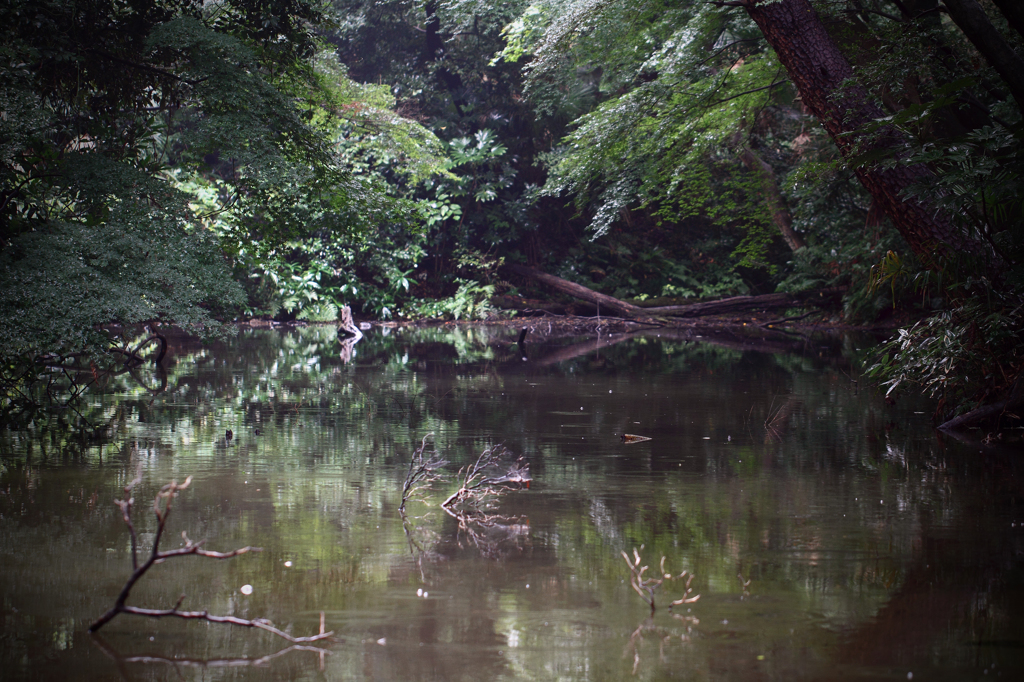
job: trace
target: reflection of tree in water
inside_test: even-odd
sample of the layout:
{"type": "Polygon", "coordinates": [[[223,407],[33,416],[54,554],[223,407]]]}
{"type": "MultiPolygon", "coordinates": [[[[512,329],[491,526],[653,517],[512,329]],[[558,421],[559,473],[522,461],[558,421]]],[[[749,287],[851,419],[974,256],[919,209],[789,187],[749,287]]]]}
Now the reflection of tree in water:
{"type": "MultiPolygon", "coordinates": [[[[590,666],[604,653],[626,675],[639,656],[638,676],[667,676],[682,664],[713,662],[720,677],[760,674],[735,655],[751,647],[761,611],[793,613],[756,643],[777,646],[779,658],[798,649],[786,636],[793,624],[808,656],[792,653],[792,670],[813,672],[812,658],[829,661],[837,645],[852,665],[899,665],[929,646],[957,665],[1019,664],[1021,545],[1019,467],[1009,450],[944,442],[904,424],[910,408],[883,406],[827,361],[805,356],[769,356],[688,342],[641,339],[602,348],[599,368],[591,354],[538,368],[544,344],[531,347],[530,361],[503,372],[441,348],[418,351],[398,334],[368,333],[351,363],[343,364],[327,328],[308,328],[289,333],[247,329],[252,338],[225,339],[216,351],[170,342],[167,391],[155,400],[139,386],[116,404],[97,402],[94,413],[110,424],[117,448],[81,447],[82,458],[60,458],[70,449],[48,431],[5,433],[3,482],[9,491],[0,506],[9,519],[23,504],[35,520],[57,507],[73,522],[91,519],[111,498],[97,467],[83,466],[75,491],[45,470],[55,464],[103,463],[110,474],[137,450],[150,467],[198,460],[239,469],[218,477],[219,489],[201,502],[223,534],[235,523],[302,546],[319,566],[289,588],[296,603],[317,594],[348,606],[365,592],[365,610],[394,598],[410,619],[366,626],[368,640],[387,636],[388,645],[336,651],[332,661],[351,656],[353,670],[392,671],[414,679],[426,664],[451,673],[502,673],[505,619],[555,604],[582,633],[579,645],[545,643],[543,634],[520,627],[518,656],[532,672],[541,657],[590,666]],[[366,552],[386,533],[378,518],[394,518],[408,454],[425,431],[437,431],[441,446],[478,454],[485,438],[502,438],[518,452],[530,452],[537,475],[555,495],[508,496],[483,524],[410,504],[409,551],[395,522],[390,551],[366,552]],[[641,545],[699,573],[701,636],[666,615],[634,630],[642,607],[628,588],[619,550],[641,545]],[[643,433],[654,440],[626,447],[573,443],[557,434],[566,406],[572,371],[607,375],[601,394],[578,420],[594,433],[620,433],[629,413],[669,413],[672,427],[643,433]],[[484,651],[483,660],[459,661],[438,651],[452,641],[484,651]],[[787,428],[765,443],[764,425],[791,400],[787,428]],[[388,648],[404,640],[438,644],[407,660],[388,648]],[[231,447],[215,447],[227,426],[236,432],[231,447]],[[429,587],[430,599],[410,600],[418,584],[429,587]],[[494,581],[529,577],[530,589],[494,581]],[[30,464],[20,471],[27,443],[34,444],[30,464]],[[245,507],[227,502],[250,495],[245,507]],[[530,524],[513,519],[528,512],[530,524]]],[[[107,526],[94,521],[87,532],[103,538],[107,526]]],[[[436,504],[452,491],[431,493],[436,504]]]]}
{"type": "Polygon", "coordinates": [[[182,669],[218,670],[218,669],[261,668],[274,664],[277,660],[294,652],[309,652],[317,654],[320,660],[319,670],[324,671],[326,657],[331,655],[333,651],[310,645],[294,644],[265,655],[257,657],[243,656],[233,657],[203,658],[182,656],[177,653],[161,654],[154,653],[131,655],[124,655],[99,635],[93,635],[90,640],[109,658],[114,662],[122,679],[126,681],[133,679],[128,666],[137,665],[145,669],[158,665],[170,667],[180,674],[182,669]]]}

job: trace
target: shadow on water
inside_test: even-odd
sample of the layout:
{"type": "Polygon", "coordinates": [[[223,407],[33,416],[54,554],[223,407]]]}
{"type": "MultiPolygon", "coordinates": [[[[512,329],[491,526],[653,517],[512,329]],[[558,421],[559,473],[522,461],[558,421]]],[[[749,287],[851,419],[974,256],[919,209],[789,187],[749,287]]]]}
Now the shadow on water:
{"type": "MultiPolygon", "coordinates": [[[[209,346],[169,335],[162,392],[123,373],[87,396],[81,415],[105,428],[103,440],[83,443],[53,423],[35,422],[0,432],[0,666],[4,679],[510,679],[975,679],[1018,676],[1024,667],[1024,522],[1020,436],[997,444],[953,441],[932,431],[928,403],[889,405],[853,380],[864,340],[755,338],[738,331],[652,331],[573,339],[487,327],[374,330],[353,345],[327,326],[290,330],[255,329],[209,346]],[[167,609],[186,594],[182,608],[266,619],[296,636],[317,631],[320,611],[339,638],[313,652],[247,629],[119,616],[94,640],[84,630],[111,605],[130,570],[128,535],[114,501],[139,470],[136,528],[144,551],[157,525],[145,507],[163,483],[195,476],[176,504],[164,548],[172,548],[182,530],[214,551],[255,544],[265,551],[224,561],[184,557],[160,564],[136,586],[130,603],[167,609]],[[457,472],[498,443],[529,464],[530,481],[478,508],[447,514],[439,504],[457,490],[457,472]],[[632,588],[623,555],[636,549],[651,578],[660,570],[693,574],[691,602],[667,608],[688,593],[675,581],[656,586],[654,614],[632,588]],[[400,508],[410,457],[429,432],[441,476],[400,508]]],[[[508,471],[484,475],[506,482],[508,471]]]]}

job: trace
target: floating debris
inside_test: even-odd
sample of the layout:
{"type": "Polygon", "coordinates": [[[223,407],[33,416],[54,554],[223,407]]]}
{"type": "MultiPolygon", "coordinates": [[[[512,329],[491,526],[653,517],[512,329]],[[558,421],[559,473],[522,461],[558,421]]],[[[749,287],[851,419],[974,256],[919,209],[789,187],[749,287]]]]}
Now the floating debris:
{"type": "Polygon", "coordinates": [[[622,434],[621,439],[624,443],[629,444],[641,442],[651,440],[651,438],[644,436],[629,434],[622,434]]]}

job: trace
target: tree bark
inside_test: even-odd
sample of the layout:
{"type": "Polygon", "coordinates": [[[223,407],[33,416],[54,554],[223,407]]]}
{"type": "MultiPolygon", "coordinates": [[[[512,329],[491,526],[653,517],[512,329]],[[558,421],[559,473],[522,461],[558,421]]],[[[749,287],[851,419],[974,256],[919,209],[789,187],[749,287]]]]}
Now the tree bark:
{"type": "MultiPolygon", "coordinates": [[[[782,0],[770,3],[763,0],[743,0],[744,6],[780,59],[805,104],[820,121],[846,159],[869,152],[898,154],[905,145],[904,137],[895,129],[884,129],[871,136],[861,132],[864,126],[885,116],[884,112],[872,102],[864,88],[855,83],[852,68],[826,30],[807,0],[782,0]],[[853,84],[843,87],[848,80],[853,84]]],[[[967,236],[940,213],[912,198],[904,198],[903,193],[913,184],[929,180],[933,175],[925,166],[919,164],[892,168],[858,165],[855,173],[874,199],[882,206],[913,251],[926,263],[934,265],[936,254],[952,255],[957,252],[973,253],[988,257],[990,252],[979,242],[967,236]]]]}
{"type": "Polygon", "coordinates": [[[1019,0],[993,0],[994,3],[1005,17],[1012,28],[1024,38],[1024,4],[1019,0]]]}
{"type": "Polygon", "coordinates": [[[792,227],[792,219],[777,184],[773,169],[755,153],[750,148],[743,148],[739,158],[749,170],[760,176],[762,193],[771,215],[772,219],[785,241],[792,251],[796,251],[806,245],[803,239],[792,227]]]}
{"type": "MultiPolygon", "coordinates": [[[[976,0],[943,0],[950,17],[1006,83],[1020,110],[1024,114],[1024,61],[1019,58],[994,27],[983,9],[976,0]]],[[[1021,0],[1013,0],[1017,7],[1016,14],[1022,12],[1019,8],[1021,0]]],[[[1012,3],[1004,2],[1007,6],[1012,3]]]]}
{"type": "Polygon", "coordinates": [[[1024,381],[1018,379],[1014,384],[1009,395],[1005,400],[989,405],[979,407],[966,413],[950,419],[938,426],[940,430],[948,431],[966,427],[975,423],[1000,415],[1006,411],[1024,402],[1024,381]]]}

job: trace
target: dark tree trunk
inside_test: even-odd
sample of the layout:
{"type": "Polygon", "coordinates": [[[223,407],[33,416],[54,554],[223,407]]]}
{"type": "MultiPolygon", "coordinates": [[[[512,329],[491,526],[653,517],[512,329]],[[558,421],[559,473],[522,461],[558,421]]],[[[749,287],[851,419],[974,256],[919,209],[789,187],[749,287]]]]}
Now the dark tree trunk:
{"type": "MultiPolygon", "coordinates": [[[[855,78],[852,68],[826,30],[807,0],[784,0],[768,3],[763,0],[744,0],[745,7],[781,60],[804,103],[821,122],[845,158],[869,152],[898,153],[905,141],[895,129],[884,130],[870,137],[858,132],[863,126],[883,117],[885,113],[872,102],[865,90],[859,86],[842,87],[845,81],[855,78]]],[[[903,193],[912,184],[931,179],[932,173],[923,165],[901,166],[893,168],[861,165],[854,170],[861,182],[890,217],[911,248],[924,262],[934,264],[934,255],[967,252],[988,256],[988,250],[978,242],[970,238],[935,210],[913,199],[905,199],[903,193]]]]}
{"type": "Polygon", "coordinates": [[[1024,38],[1024,3],[1019,0],[993,0],[994,3],[1005,17],[1012,28],[1024,38]]]}
{"type": "MultiPolygon", "coordinates": [[[[427,15],[425,25],[425,54],[426,62],[432,63],[437,61],[443,57],[444,40],[441,31],[440,18],[438,14],[440,2],[436,0],[427,0],[424,8],[427,15]]],[[[442,65],[437,68],[436,74],[451,96],[454,106],[460,115],[464,115],[465,98],[463,91],[463,84],[460,76],[442,65]]]]}
{"type": "MultiPolygon", "coordinates": [[[[986,60],[999,74],[1008,87],[1022,113],[1024,113],[1024,61],[1019,58],[994,27],[983,9],[976,0],[943,0],[949,16],[986,60]]],[[[1023,0],[1012,0],[1018,7],[1023,0]]]]}

